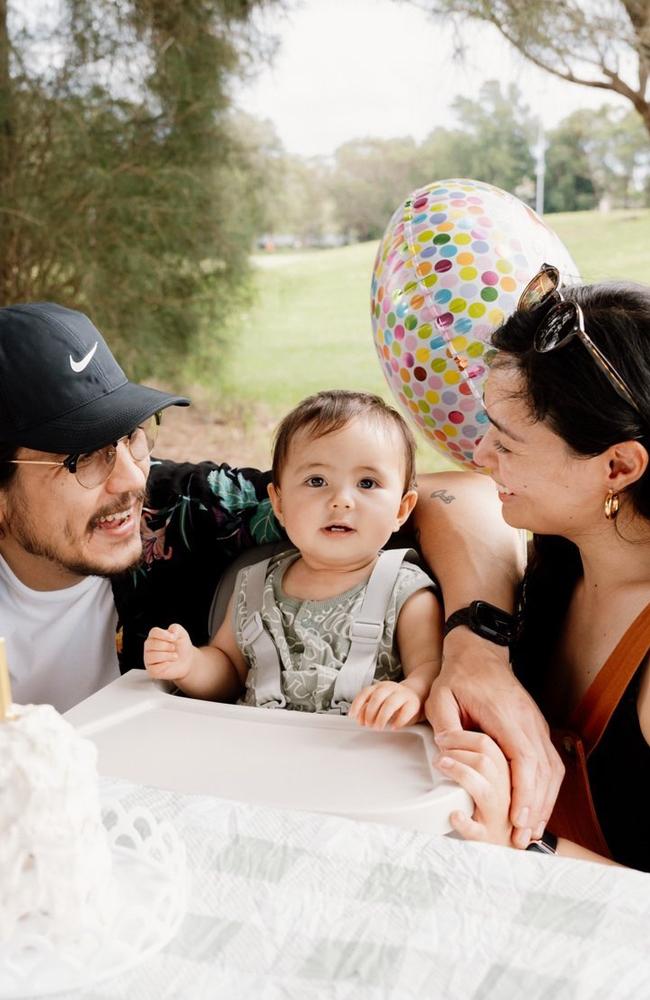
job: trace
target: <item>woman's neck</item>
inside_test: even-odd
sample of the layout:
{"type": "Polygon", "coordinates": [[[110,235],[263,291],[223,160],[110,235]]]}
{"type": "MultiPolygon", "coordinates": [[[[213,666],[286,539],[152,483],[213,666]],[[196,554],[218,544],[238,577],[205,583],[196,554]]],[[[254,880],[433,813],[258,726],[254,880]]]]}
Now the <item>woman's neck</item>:
{"type": "Polygon", "coordinates": [[[572,539],[578,547],[583,567],[583,579],[582,584],[585,594],[594,593],[610,594],[617,590],[641,584],[650,584],[650,523],[641,517],[631,518],[622,516],[616,523],[608,522],[599,530],[586,533],[572,539]]]}

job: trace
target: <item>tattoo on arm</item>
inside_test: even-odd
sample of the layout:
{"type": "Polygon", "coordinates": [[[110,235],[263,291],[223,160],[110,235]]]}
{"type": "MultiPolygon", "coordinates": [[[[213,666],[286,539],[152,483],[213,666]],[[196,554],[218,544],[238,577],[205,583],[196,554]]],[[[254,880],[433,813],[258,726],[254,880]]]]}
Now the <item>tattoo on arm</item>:
{"type": "Polygon", "coordinates": [[[430,494],[430,498],[435,498],[440,499],[443,503],[448,504],[452,503],[456,498],[455,496],[450,494],[444,489],[440,489],[435,491],[430,494]]]}

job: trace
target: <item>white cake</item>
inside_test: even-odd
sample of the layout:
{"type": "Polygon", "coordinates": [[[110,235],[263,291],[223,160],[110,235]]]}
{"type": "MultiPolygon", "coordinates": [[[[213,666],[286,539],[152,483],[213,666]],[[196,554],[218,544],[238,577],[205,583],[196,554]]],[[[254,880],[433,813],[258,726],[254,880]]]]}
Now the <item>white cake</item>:
{"type": "Polygon", "coordinates": [[[16,930],[42,926],[50,938],[60,941],[89,930],[108,919],[113,908],[113,891],[111,881],[111,852],[101,816],[97,777],[97,752],[93,743],[80,737],[74,728],[49,705],[12,705],[9,718],[0,723],[0,921],[0,941],[9,941],[16,930]]]}

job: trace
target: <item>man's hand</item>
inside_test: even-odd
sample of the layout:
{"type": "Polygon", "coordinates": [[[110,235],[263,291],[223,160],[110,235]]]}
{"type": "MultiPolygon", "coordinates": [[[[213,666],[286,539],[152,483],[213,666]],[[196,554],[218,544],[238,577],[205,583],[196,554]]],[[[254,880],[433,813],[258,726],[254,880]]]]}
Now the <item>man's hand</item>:
{"type": "Polygon", "coordinates": [[[195,650],[187,631],[179,624],[172,624],[168,630],[156,627],[151,630],[144,644],[144,663],[147,671],[152,678],[178,681],[182,681],[186,679],[191,669],[193,657],[195,650]]]}
{"type": "Polygon", "coordinates": [[[362,725],[381,730],[385,729],[388,725],[395,730],[420,720],[422,709],[421,700],[413,690],[403,683],[383,681],[365,688],[357,694],[352,703],[348,715],[362,725]]]}
{"type": "Polygon", "coordinates": [[[434,682],[425,706],[426,715],[436,735],[461,728],[482,730],[497,743],[510,764],[512,789],[510,816],[514,829],[513,842],[516,847],[526,847],[528,842],[541,836],[550,816],[563,776],[563,765],[549,738],[549,729],[545,719],[533,700],[513,675],[508,662],[507,650],[477,636],[462,626],[453,630],[444,641],[442,670],[434,682]]]}

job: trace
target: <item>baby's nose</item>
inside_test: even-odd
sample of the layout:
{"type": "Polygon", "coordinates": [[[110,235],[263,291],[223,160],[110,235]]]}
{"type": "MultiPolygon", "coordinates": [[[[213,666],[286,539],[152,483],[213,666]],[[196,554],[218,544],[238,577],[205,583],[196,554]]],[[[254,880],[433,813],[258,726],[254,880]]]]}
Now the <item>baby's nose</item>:
{"type": "Polygon", "coordinates": [[[335,508],[348,508],[352,506],[352,498],[350,492],[344,489],[339,489],[332,495],[332,506],[335,508]]]}

